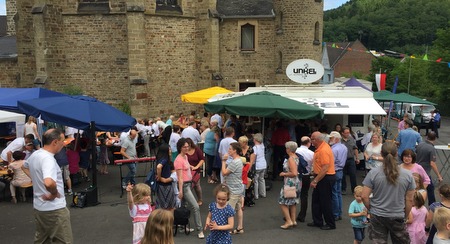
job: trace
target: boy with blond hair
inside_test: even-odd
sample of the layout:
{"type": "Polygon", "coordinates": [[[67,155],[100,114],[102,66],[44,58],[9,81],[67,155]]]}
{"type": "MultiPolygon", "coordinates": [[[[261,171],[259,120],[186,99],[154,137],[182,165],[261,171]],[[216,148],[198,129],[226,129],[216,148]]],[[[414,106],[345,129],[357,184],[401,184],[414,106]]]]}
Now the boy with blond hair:
{"type": "Polygon", "coordinates": [[[356,186],[354,189],[354,194],[355,200],[350,204],[348,212],[349,213],[349,217],[351,217],[351,222],[354,232],[354,244],[358,244],[362,242],[365,236],[365,228],[367,225],[367,218],[368,212],[364,205],[362,201],[361,194],[362,196],[363,187],[361,186],[356,186]]]}
{"type": "Polygon", "coordinates": [[[445,207],[440,207],[435,210],[433,220],[434,226],[436,227],[437,231],[433,239],[433,244],[449,244],[450,242],[450,210],[445,207]]]}

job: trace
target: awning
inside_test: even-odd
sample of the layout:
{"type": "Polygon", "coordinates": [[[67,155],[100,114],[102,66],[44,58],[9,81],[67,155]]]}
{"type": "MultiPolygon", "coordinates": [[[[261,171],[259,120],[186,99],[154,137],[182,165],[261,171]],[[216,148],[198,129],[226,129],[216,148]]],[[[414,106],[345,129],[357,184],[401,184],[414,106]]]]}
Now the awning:
{"type": "Polygon", "coordinates": [[[200,90],[185,94],[181,95],[181,100],[184,102],[203,104],[208,102],[208,99],[218,94],[222,94],[231,93],[232,91],[226,89],[221,87],[215,86],[216,87],[212,87],[205,89],[200,90]]]}
{"type": "Polygon", "coordinates": [[[18,124],[24,124],[25,122],[25,116],[26,115],[17,113],[5,111],[0,111],[0,123],[10,122],[14,122],[18,124]]]}
{"type": "Polygon", "coordinates": [[[298,98],[292,98],[292,99],[312,105],[318,106],[318,107],[323,109],[325,115],[335,115],[339,114],[358,115],[386,115],[386,113],[382,107],[372,98],[316,98],[312,99],[298,98]]]}
{"type": "Polygon", "coordinates": [[[238,96],[213,102],[208,103],[204,105],[205,111],[216,113],[222,113],[227,112],[228,114],[272,118],[300,119],[321,118],[323,117],[323,110],[315,106],[310,105],[287,98],[280,95],[265,91],[262,91],[242,96],[238,96]]]}

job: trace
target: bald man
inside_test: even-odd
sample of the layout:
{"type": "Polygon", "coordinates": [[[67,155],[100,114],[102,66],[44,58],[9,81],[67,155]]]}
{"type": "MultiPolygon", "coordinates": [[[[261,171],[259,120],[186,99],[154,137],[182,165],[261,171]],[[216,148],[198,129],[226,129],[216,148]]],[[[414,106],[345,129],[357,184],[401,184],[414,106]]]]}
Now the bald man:
{"type": "MultiPolygon", "coordinates": [[[[135,139],[137,136],[137,132],[135,129],[131,129],[129,134],[123,141],[120,152],[123,157],[123,159],[130,159],[137,158],[136,146],[136,142],[135,139]]],[[[124,178],[122,182],[122,186],[125,190],[128,183],[135,184],[136,164],[137,163],[130,163],[126,164],[129,169],[129,170],[128,174],[124,178]]]]}
{"type": "Polygon", "coordinates": [[[311,135],[311,142],[316,148],[313,159],[313,174],[314,178],[310,184],[311,188],[313,188],[312,199],[312,208],[313,222],[306,224],[311,227],[319,227],[323,230],[331,230],[336,228],[335,221],[332,211],[332,190],[335,180],[334,156],[332,150],[326,141],[327,134],[323,134],[317,131],[311,135]],[[323,223],[325,220],[325,226],[323,223]]]}

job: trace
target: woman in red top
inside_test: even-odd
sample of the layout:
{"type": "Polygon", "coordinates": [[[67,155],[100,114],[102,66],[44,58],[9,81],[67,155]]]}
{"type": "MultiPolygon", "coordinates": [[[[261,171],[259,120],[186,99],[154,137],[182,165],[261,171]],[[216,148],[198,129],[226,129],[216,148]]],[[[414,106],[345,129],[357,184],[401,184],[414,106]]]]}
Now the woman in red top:
{"type": "Polygon", "coordinates": [[[189,145],[189,149],[186,154],[190,165],[191,165],[192,179],[192,185],[195,192],[197,196],[197,201],[199,206],[203,205],[202,204],[202,191],[201,187],[200,182],[201,169],[205,161],[204,155],[201,149],[196,145],[195,144],[192,139],[186,137],[186,141],[189,145]]]}

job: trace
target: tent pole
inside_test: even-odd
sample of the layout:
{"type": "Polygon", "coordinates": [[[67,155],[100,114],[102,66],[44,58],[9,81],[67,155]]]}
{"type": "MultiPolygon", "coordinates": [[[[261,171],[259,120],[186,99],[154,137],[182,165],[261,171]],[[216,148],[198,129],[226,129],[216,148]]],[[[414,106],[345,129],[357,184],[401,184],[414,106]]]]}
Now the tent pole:
{"type": "Polygon", "coordinates": [[[263,122],[262,123],[262,132],[263,138],[265,136],[264,131],[265,133],[265,117],[262,117],[263,122]]]}
{"type": "Polygon", "coordinates": [[[92,184],[90,188],[94,191],[96,192],[90,196],[94,199],[88,199],[89,202],[93,205],[97,205],[99,204],[98,197],[97,176],[97,157],[96,138],[95,121],[91,121],[89,129],[90,130],[91,144],[92,174],[92,184]]]}

